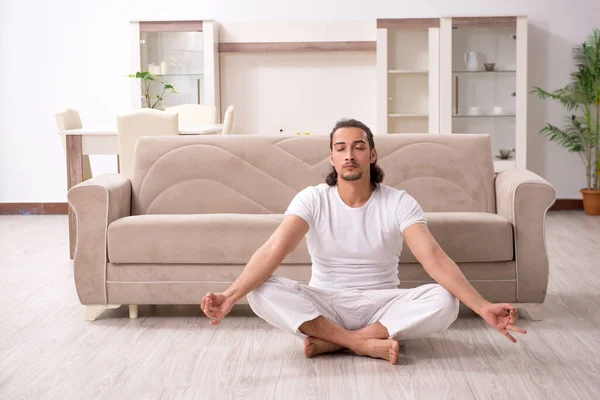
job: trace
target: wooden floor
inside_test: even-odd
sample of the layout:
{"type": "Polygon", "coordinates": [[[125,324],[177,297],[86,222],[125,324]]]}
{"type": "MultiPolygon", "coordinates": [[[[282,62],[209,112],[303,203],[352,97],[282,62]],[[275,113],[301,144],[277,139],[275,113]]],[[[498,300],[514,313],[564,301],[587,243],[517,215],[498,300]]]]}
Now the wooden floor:
{"type": "Polygon", "coordinates": [[[272,328],[243,309],[238,309],[217,328],[210,326],[197,307],[140,307],[140,319],[128,320],[126,308],[107,311],[95,323],[86,323],[76,295],[68,249],[66,216],[0,216],[0,399],[345,399],[590,399],[600,399],[600,217],[587,217],[580,211],[549,212],[547,224],[547,240],[551,261],[550,283],[542,322],[520,321],[529,333],[514,344],[487,326],[476,316],[462,316],[445,332],[426,339],[405,342],[399,365],[393,367],[384,361],[343,354],[304,359],[300,339],[272,328]]]}

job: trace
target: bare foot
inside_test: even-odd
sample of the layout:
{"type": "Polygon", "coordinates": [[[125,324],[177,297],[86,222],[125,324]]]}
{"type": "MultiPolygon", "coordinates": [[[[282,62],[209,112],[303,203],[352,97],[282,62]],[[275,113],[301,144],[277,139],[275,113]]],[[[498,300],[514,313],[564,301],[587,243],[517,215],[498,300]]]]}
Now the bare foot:
{"type": "Polygon", "coordinates": [[[360,344],[357,348],[352,350],[358,355],[363,355],[388,360],[392,364],[397,364],[399,356],[399,343],[393,339],[368,339],[360,344]]]}
{"type": "Polygon", "coordinates": [[[342,347],[326,341],[313,337],[305,337],[304,346],[304,352],[306,357],[309,358],[324,353],[336,352],[342,349],[342,347]]]}

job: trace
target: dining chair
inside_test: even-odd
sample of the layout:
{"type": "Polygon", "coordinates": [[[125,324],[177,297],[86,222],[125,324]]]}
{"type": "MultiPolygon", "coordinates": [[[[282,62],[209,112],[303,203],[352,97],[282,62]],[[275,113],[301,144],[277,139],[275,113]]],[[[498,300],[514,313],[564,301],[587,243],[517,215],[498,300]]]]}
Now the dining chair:
{"type": "Polygon", "coordinates": [[[201,124],[216,124],[216,107],[214,106],[191,104],[185,104],[166,108],[165,111],[178,114],[179,126],[185,126],[201,124]]]}
{"type": "Polygon", "coordinates": [[[117,115],[117,130],[120,164],[120,173],[130,178],[133,176],[133,165],[135,150],[135,145],[138,138],[145,136],[165,136],[178,135],[179,131],[178,120],[178,115],[174,113],[152,109],[144,108],[125,114],[117,115]]]}
{"type": "MultiPolygon", "coordinates": [[[[56,113],[55,116],[59,131],[66,131],[76,129],[80,129],[83,127],[79,113],[75,109],[67,108],[56,113]]],[[[92,176],[91,165],[89,155],[83,155],[83,180],[89,180],[92,176]]],[[[66,135],[60,135],[64,151],[66,157],[66,135]]]]}
{"type": "Polygon", "coordinates": [[[228,135],[232,134],[233,130],[234,116],[235,107],[231,104],[227,109],[224,116],[222,134],[224,135],[228,135]]]}

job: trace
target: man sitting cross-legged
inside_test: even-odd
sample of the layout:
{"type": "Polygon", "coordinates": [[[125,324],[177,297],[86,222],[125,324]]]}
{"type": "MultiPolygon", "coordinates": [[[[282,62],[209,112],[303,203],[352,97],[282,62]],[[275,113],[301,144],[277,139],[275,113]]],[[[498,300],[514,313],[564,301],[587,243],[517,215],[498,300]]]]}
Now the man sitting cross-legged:
{"type": "Polygon", "coordinates": [[[253,311],[271,325],[303,337],[305,356],[310,357],[347,348],[357,354],[388,360],[393,364],[398,363],[399,341],[424,337],[446,330],[457,317],[460,301],[480,315],[486,322],[514,342],[508,330],[525,334],[525,330],[516,326],[516,308],[509,304],[493,304],[484,299],[470,284],[457,266],[444,252],[429,232],[424,214],[417,201],[405,191],[382,185],[383,172],[377,164],[377,156],[372,133],[368,127],[356,120],[342,120],[336,125],[330,135],[330,161],[332,168],[325,183],[302,190],[290,203],[283,221],[266,243],[256,251],[240,275],[224,293],[207,293],[202,300],[201,308],[214,325],[219,324],[236,302],[246,296],[253,311]],[[308,285],[272,275],[280,264],[305,236],[312,263],[312,277],[308,285]],[[399,289],[398,263],[404,241],[429,275],[437,282],[410,289],[399,289]]]}

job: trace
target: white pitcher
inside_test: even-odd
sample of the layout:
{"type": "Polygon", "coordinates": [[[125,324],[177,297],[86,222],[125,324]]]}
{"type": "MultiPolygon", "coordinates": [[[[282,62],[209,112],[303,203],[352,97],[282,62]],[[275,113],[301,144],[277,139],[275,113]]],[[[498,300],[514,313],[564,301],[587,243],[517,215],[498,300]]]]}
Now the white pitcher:
{"type": "Polygon", "coordinates": [[[472,51],[467,51],[464,56],[465,61],[467,70],[470,71],[478,71],[479,69],[479,55],[477,51],[470,50],[472,51]]]}

